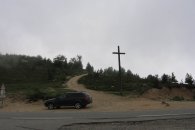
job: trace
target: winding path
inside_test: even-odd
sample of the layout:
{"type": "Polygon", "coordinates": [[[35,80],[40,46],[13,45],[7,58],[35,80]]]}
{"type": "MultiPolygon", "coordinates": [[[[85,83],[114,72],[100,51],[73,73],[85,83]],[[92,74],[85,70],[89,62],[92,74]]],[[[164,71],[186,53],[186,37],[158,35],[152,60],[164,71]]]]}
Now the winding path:
{"type": "MultiPolygon", "coordinates": [[[[123,99],[122,97],[111,94],[106,93],[101,91],[97,91],[88,89],[82,84],[78,84],[78,80],[82,77],[86,75],[82,75],[74,77],[67,82],[68,87],[71,89],[78,91],[82,91],[86,92],[92,96],[93,100],[93,105],[92,103],[93,110],[106,110],[104,111],[111,110],[116,104],[116,102],[119,103],[122,101],[124,101],[124,97],[123,99]]],[[[118,109],[120,109],[119,107],[118,109]]]]}
{"type": "Polygon", "coordinates": [[[134,110],[151,109],[162,108],[162,104],[159,103],[159,101],[154,101],[141,98],[135,98],[123,97],[112,94],[107,93],[100,91],[91,90],[87,89],[84,85],[80,84],[78,84],[78,80],[85,75],[79,75],[81,76],[76,76],[70,79],[67,83],[68,87],[71,89],[78,91],[82,91],[86,92],[92,96],[93,100],[93,101],[92,105],[89,105],[88,109],[85,110],[89,111],[87,110],[94,111],[130,111],[134,110]]]}

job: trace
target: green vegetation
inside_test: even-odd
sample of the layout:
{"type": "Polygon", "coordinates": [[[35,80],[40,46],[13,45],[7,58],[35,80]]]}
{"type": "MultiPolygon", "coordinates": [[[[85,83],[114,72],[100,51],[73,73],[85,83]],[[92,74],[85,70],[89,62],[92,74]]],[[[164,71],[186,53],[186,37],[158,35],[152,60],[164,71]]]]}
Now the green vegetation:
{"type": "MultiPolygon", "coordinates": [[[[104,91],[108,91],[119,92],[119,84],[118,79],[119,81],[118,72],[111,67],[110,67],[104,70],[99,70],[95,72],[91,73],[90,73],[86,76],[80,79],[79,82],[80,83],[86,84],[89,89],[99,90],[104,91]]],[[[127,92],[131,92],[137,94],[141,94],[145,92],[147,90],[153,87],[158,87],[158,81],[155,76],[149,76],[148,79],[144,79],[140,78],[137,74],[133,74],[129,69],[127,72],[123,69],[122,68],[123,86],[123,90],[127,92]]]]}
{"type": "Polygon", "coordinates": [[[174,101],[183,101],[184,99],[184,97],[180,96],[176,96],[171,99],[174,101]]]}
{"type": "Polygon", "coordinates": [[[46,99],[47,98],[53,97],[59,94],[71,90],[65,89],[64,88],[66,87],[61,85],[65,82],[66,82],[68,77],[83,73],[82,57],[80,56],[74,57],[76,58],[71,58],[69,62],[68,62],[66,57],[62,55],[59,55],[54,58],[53,61],[49,59],[43,58],[40,56],[33,57],[29,56],[21,55],[1,55],[0,53],[0,82],[1,84],[5,84],[6,88],[7,95],[9,96],[13,96],[17,97],[19,95],[29,99],[30,100],[46,99]]]}
{"type": "Polygon", "coordinates": [[[193,77],[189,74],[188,73],[186,74],[185,83],[186,83],[190,85],[193,85],[194,79],[193,81],[193,77]]]}
{"type": "MultiPolygon", "coordinates": [[[[186,83],[188,83],[189,84],[178,83],[178,82],[173,72],[171,75],[163,74],[159,79],[159,75],[149,75],[145,78],[141,78],[138,74],[133,74],[130,70],[124,71],[126,70],[122,68],[122,83],[124,94],[128,94],[128,93],[141,95],[142,94],[146,91],[152,88],[156,88],[161,89],[162,87],[175,88],[184,87],[192,89],[195,88],[195,86],[193,83],[194,81],[191,75],[187,74],[186,79],[186,83]]],[[[79,82],[80,83],[87,85],[88,88],[91,89],[103,91],[107,91],[112,93],[119,94],[120,88],[118,71],[110,67],[106,69],[102,70],[102,69],[95,71],[93,70],[93,66],[92,66],[88,63],[86,70],[88,71],[88,75],[80,79],[79,82]]]]}
{"type": "Polygon", "coordinates": [[[41,83],[41,82],[39,83],[20,83],[8,84],[7,88],[8,96],[13,97],[18,97],[16,96],[20,95],[20,97],[27,99],[31,101],[35,101],[41,99],[46,99],[54,97],[68,91],[72,91],[66,88],[68,87],[62,85],[60,82],[47,82],[41,83]]]}

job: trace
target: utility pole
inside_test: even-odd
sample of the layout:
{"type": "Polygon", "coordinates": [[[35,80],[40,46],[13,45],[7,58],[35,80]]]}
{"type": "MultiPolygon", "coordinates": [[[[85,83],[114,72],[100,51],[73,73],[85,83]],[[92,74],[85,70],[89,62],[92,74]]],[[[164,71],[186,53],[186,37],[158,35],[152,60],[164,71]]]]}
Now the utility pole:
{"type": "Polygon", "coordinates": [[[120,93],[122,96],[122,89],[123,91],[122,86],[122,79],[121,70],[121,66],[120,55],[122,54],[126,54],[122,52],[120,52],[120,47],[118,45],[118,52],[113,52],[113,54],[118,54],[118,58],[119,70],[119,75],[120,89],[120,93]]]}

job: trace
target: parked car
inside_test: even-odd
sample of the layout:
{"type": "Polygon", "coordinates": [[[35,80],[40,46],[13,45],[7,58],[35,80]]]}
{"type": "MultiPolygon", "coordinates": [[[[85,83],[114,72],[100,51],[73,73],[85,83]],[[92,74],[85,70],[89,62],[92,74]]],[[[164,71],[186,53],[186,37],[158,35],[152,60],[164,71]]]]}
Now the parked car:
{"type": "Polygon", "coordinates": [[[92,97],[86,93],[84,92],[70,92],[66,93],[55,98],[50,99],[45,101],[44,105],[50,109],[50,110],[56,108],[60,108],[62,106],[73,106],[77,109],[83,108],[87,106],[88,104],[92,103],[92,97]]]}

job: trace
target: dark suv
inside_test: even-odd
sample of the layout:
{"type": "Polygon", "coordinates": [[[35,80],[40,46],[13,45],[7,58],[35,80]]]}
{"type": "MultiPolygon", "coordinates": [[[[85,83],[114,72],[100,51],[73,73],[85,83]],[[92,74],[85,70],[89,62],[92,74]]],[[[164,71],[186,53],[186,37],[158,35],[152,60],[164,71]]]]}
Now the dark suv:
{"type": "Polygon", "coordinates": [[[62,95],[55,98],[50,99],[45,101],[44,105],[50,109],[58,108],[62,106],[73,106],[77,109],[83,108],[87,106],[88,104],[92,103],[92,97],[87,94],[88,93],[80,92],[70,92],[66,93],[62,95]]]}

